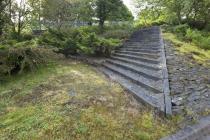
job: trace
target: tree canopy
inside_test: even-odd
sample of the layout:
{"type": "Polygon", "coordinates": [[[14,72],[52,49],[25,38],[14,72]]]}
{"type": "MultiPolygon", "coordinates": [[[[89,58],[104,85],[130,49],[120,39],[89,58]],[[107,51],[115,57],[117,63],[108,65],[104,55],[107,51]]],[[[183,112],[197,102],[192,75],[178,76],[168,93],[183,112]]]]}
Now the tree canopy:
{"type": "Polygon", "coordinates": [[[142,9],[139,15],[141,20],[143,21],[147,21],[152,19],[154,21],[161,21],[173,24],[177,24],[186,23],[190,25],[191,26],[199,28],[205,28],[205,27],[210,25],[210,1],[208,0],[136,0],[138,6],[142,9]],[[144,17],[147,16],[146,18],[144,17]]]}
{"type": "Polygon", "coordinates": [[[81,23],[87,25],[91,25],[95,22],[98,22],[101,27],[104,26],[104,21],[126,21],[134,19],[131,13],[121,0],[22,0],[18,1],[10,0],[0,0],[0,36],[7,25],[12,31],[18,35],[20,35],[22,31],[26,28],[37,29],[42,30],[42,27],[52,27],[61,28],[67,26],[76,26],[81,23]]]}
{"type": "Polygon", "coordinates": [[[132,14],[128,9],[123,3],[121,0],[97,0],[96,3],[96,16],[99,20],[99,24],[102,28],[103,26],[105,21],[108,20],[112,20],[116,21],[117,20],[132,20],[133,18],[132,14]]]}

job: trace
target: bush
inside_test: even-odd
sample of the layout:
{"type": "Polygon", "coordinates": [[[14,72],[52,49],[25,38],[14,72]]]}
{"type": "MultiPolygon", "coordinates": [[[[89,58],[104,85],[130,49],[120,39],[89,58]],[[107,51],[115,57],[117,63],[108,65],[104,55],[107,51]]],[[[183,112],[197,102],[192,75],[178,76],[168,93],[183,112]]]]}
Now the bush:
{"type": "Polygon", "coordinates": [[[200,32],[196,30],[193,30],[189,28],[189,30],[188,28],[186,34],[185,38],[188,40],[194,42],[192,43],[197,43],[201,42],[202,38],[202,36],[200,32]]]}
{"type": "Polygon", "coordinates": [[[120,41],[115,39],[101,39],[99,45],[94,47],[94,54],[102,56],[106,56],[107,57],[111,55],[112,51],[116,49],[116,48],[120,46],[120,41]]]}
{"type": "Polygon", "coordinates": [[[48,63],[51,58],[55,58],[56,56],[52,51],[52,50],[41,48],[36,48],[24,47],[22,48],[13,48],[2,50],[0,50],[0,76],[7,75],[16,74],[21,73],[26,70],[27,71],[32,71],[36,69],[40,65],[48,63]]]}
{"type": "Polygon", "coordinates": [[[108,39],[110,38],[117,39],[125,39],[129,38],[130,34],[131,36],[131,31],[123,30],[112,30],[108,31],[101,35],[105,38],[109,38],[108,39]]]}
{"type": "Polygon", "coordinates": [[[186,24],[181,24],[183,25],[179,25],[174,28],[173,32],[178,33],[180,35],[185,36],[187,32],[187,31],[190,27],[186,24]]]}
{"type": "Polygon", "coordinates": [[[200,31],[196,30],[189,29],[188,28],[187,33],[185,37],[186,39],[194,43],[204,49],[208,49],[206,50],[210,49],[210,37],[206,36],[203,35],[200,31]]]}
{"type": "Polygon", "coordinates": [[[87,29],[83,27],[84,28],[80,28],[72,30],[68,33],[64,32],[52,31],[52,30],[42,35],[39,40],[39,44],[43,45],[47,45],[52,46],[59,48],[59,50],[58,52],[65,54],[65,56],[77,54],[97,55],[108,56],[110,55],[112,50],[117,46],[119,46],[120,42],[120,40],[116,39],[106,39],[102,37],[97,36],[94,31],[91,33],[87,32],[87,29]]]}
{"type": "Polygon", "coordinates": [[[32,40],[34,38],[32,34],[26,33],[21,35],[21,40],[23,41],[32,40]]]}
{"type": "Polygon", "coordinates": [[[206,38],[208,37],[205,38],[204,36],[201,40],[201,42],[199,43],[201,47],[202,48],[206,50],[210,50],[210,37],[206,38]]]}
{"type": "Polygon", "coordinates": [[[59,35],[55,34],[51,33],[53,32],[49,33],[51,32],[47,32],[45,33],[41,36],[40,36],[38,40],[38,44],[42,45],[51,46],[55,47],[60,48],[63,46],[64,40],[65,39],[60,40],[62,39],[59,39],[63,37],[56,37],[59,35]]]}

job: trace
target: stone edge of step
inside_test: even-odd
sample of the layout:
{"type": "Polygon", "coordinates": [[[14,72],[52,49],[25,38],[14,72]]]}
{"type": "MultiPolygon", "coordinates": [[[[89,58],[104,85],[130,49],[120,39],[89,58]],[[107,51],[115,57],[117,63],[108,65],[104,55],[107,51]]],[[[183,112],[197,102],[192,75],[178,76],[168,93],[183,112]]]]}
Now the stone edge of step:
{"type": "Polygon", "coordinates": [[[162,60],[163,61],[162,64],[163,80],[163,89],[164,95],[165,107],[165,111],[166,115],[172,115],[172,106],[170,94],[170,88],[168,76],[168,72],[166,58],[165,50],[165,46],[162,35],[162,31],[160,27],[159,26],[160,33],[159,31],[160,41],[161,46],[162,52],[161,50],[162,60]]]}
{"type": "Polygon", "coordinates": [[[129,64],[129,63],[134,64],[138,66],[139,66],[149,69],[160,71],[162,69],[160,67],[156,67],[159,65],[155,64],[149,64],[144,62],[136,61],[131,62],[133,61],[131,61],[132,59],[125,58],[117,57],[112,56],[111,58],[115,60],[122,61],[129,64]]]}
{"type": "Polygon", "coordinates": [[[199,120],[198,123],[192,126],[187,126],[183,129],[179,131],[175,134],[170,136],[165,137],[159,140],[201,140],[206,136],[204,135],[208,135],[210,131],[210,116],[206,116],[208,117],[205,117],[199,120]]]}
{"type": "Polygon", "coordinates": [[[157,89],[157,87],[152,86],[156,83],[148,84],[148,81],[147,83],[142,81],[143,80],[141,80],[134,78],[131,76],[121,72],[120,71],[115,69],[116,68],[113,68],[117,66],[111,66],[107,64],[103,65],[103,67],[104,67],[116,73],[117,73],[117,74],[129,79],[130,80],[135,83],[137,83],[143,87],[141,88],[144,88],[150,91],[158,94],[159,92],[160,94],[162,89],[157,89]]]}
{"type": "Polygon", "coordinates": [[[141,56],[136,56],[123,54],[117,53],[113,53],[113,56],[120,57],[122,57],[132,59],[141,61],[153,64],[159,64],[160,63],[160,59],[153,59],[145,58],[141,56]]]}
{"type": "Polygon", "coordinates": [[[115,60],[107,59],[107,63],[111,63],[112,64],[126,69],[127,70],[140,74],[144,77],[147,78],[151,79],[155,81],[161,80],[162,78],[162,73],[159,73],[162,71],[156,71],[158,72],[154,74],[154,70],[148,70],[147,69],[148,73],[144,72],[146,71],[146,69],[136,66],[132,64],[128,64],[124,62],[122,62],[115,60]]]}

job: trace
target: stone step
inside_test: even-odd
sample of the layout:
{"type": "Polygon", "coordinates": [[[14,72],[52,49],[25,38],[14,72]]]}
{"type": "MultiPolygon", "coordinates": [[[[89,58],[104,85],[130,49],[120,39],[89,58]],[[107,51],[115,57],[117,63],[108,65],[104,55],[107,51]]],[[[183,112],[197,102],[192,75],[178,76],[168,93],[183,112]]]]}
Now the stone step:
{"type": "Polygon", "coordinates": [[[166,65],[166,61],[165,56],[163,42],[161,35],[161,31],[159,27],[153,27],[137,31],[131,35],[131,38],[126,42],[124,44],[121,48],[119,48],[112,54],[110,58],[105,61],[102,65],[103,72],[107,75],[112,79],[113,79],[122,85],[134,94],[139,99],[151,105],[156,108],[158,108],[166,114],[172,114],[171,107],[171,101],[169,85],[168,78],[168,73],[166,65]]]}
{"type": "Polygon", "coordinates": [[[161,70],[162,66],[161,64],[152,64],[144,62],[138,61],[132,59],[126,58],[121,57],[111,56],[111,59],[121,61],[126,63],[133,64],[137,66],[143,67],[143,68],[151,70],[157,70],[157,71],[161,70]]]}
{"type": "Polygon", "coordinates": [[[125,48],[138,49],[143,49],[156,50],[160,50],[161,48],[154,46],[149,45],[145,46],[139,46],[141,45],[136,46],[126,45],[128,46],[124,46],[121,48],[125,48]]]}
{"type": "Polygon", "coordinates": [[[120,57],[127,58],[140,61],[153,64],[160,64],[160,59],[155,59],[149,58],[151,59],[147,58],[138,56],[139,57],[136,56],[123,54],[117,53],[113,53],[113,57],[114,56],[120,57]]]}
{"type": "Polygon", "coordinates": [[[162,52],[159,50],[153,50],[145,49],[137,48],[139,49],[125,48],[118,48],[121,50],[127,51],[140,52],[147,53],[156,54],[162,52]]]}
{"type": "Polygon", "coordinates": [[[157,108],[161,111],[164,112],[164,98],[163,94],[159,94],[153,93],[153,92],[141,87],[141,86],[122,76],[117,74],[109,69],[105,68],[107,67],[102,67],[101,70],[104,73],[113,80],[119,83],[134,95],[138,101],[148,104],[153,107],[156,108],[157,108]]]}
{"type": "Polygon", "coordinates": [[[127,44],[123,45],[123,47],[136,48],[142,48],[142,49],[146,48],[147,50],[147,48],[152,49],[160,49],[158,45],[157,44],[155,45],[137,45],[139,44],[131,45],[125,45],[127,44]]]}
{"type": "Polygon", "coordinates": [[[159,94],[163,92],[162,85],[162,80],[156,81],[155,81],[151,79],[146,78],[141,75],[137,73],[131,72],[133,71],[123,69],[116,66],[108,63],[104,63],[103,66],[108,69],[114,72],[119,75],[123,76],[123,77],[128,79],[137,84],[143,88],[149,91],[154,93],[159,94]]]}
{"type": "Polygon", "coordinates": [[[162,71],[149,70],[135,65],[126,63],[121,61],[109,59],[107,59],[107,63],[109,63],[116,66],[124,69],[129,70],[135,73],[137,73],[141,75],[146,78],[151,79],[155,81],[161,80],[162,78],[162,71]]]}
{"type": "Polygon", "coordinates": [[[155,59],[160,58],[160,54],[159,53],[155,54],[147,53],[140,52],[126,51],[116,50],[115,52],[123,54],[133,55],[136,56],[140,56],[152,58],[157,58],[155,59]]]}
{"type": "Polygon", "coordinates": [[[124,43],[124,46],[143,46],[141,47],[148,46],[157,47],[161,44],[158,42],[153,42],[149,41],[151,42],[145,42],[131,43],[124,43]]]}
{"type": "Polygon", "coordinates": [[[127,41],[125,42],[127,43],[133,44],[137,43],[135,44],[147,42],[149,43],[154,42],[160,42],[159,38],[154,38],[146,37],[141,39],[139,38],[138,37],[138,41],[133,41],[132,39],[127,41]]]}

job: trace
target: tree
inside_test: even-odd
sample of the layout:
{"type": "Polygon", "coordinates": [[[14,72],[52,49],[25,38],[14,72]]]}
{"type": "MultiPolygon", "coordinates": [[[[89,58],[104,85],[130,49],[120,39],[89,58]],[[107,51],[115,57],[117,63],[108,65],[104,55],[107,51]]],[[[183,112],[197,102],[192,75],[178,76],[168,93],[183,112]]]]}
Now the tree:
{"type": "MultiPolygon", "coordinates": [[[[205,27],[206,26],[210,25],[210,1],[208,0],[135,0],[137,1],[137,5],[141,8],[139,16],[140,15],[144,15],[144,16],[139,18],[142,20],[146,19],[143,17],[147,16],[151,17],[152,14],[151,14],[154,10],[155,8],[155,13],[161,13],[158,15],[165,15],[165,22],[171,23],[174,24],[181,24],[186,23],[190,25],[191,26],[201,29],[205,27]]],[[[154,17],[154,21],[158,19],[159,18],[158,16],[154,17]]]]}
{"type": "Polygon", "coordinates": [[[42,6],[43,0],[28,0],[29,5],[31,8],[31,17],[30,21],[32,28],[35,28],[41,30],[42,28],[42,22],[43,10],[42,6]]]}
{"type": "Polygon", "coordinates": [[[20,0],[20,2],[19,3],[15,2],[14,1],[11,5],[11,17],[10,15],[11,20],[10,20],[12,25],[13,31],[13,32],[18,35],[16,36],[19,38],[23,29],[28,25],[30,18],[30,6],[29,8],[28,4],[26,0],[20,0]]]}
{"type": "Polygon", "coordinates": [[[8,14],[7,9],[11,1],[9,0],[0,0],[0,37],[3,33],[3,30],[5,25],[8,20],[8,14]]]}
{"type": "Polygon", "coordinates": [[[121,0],[97,0],[96,3],[96,16],[99,20],[99,25],[102,30],[104,26],[104,22],[107,20],[115,20],[113,21],[120,20],[127,20],[134,19],[131,17],[133,17],[131,13],[128,9],[123,3],[121,0]]]}
{"type": "Polygon", "coordinates": [[[73,0],[45,0],[43,4],[43,17],[46,23],[50,24],[48,25],[49,27],[53,25],[53,26],[58,28],[59,29],[60,29],[66,24],[70,25],[71,23],[72,22],[76,20],[78,16],[77,10],[76,9],[78,8],[77,5],[78,4],[77,1],[73,0]]]}
{"type": "Polygon", "coordinates": [[[83,1],[78,1],[78,7],[77,5],[78,9],[77,7],[78,19],[76,19],[84,22],[86,22],[89,24],[87,25],[92,25],[93,21],[94,16],[95,18],[95,13],[94,9],[95,5],[95,0],[81,0],[83,1]]]}

